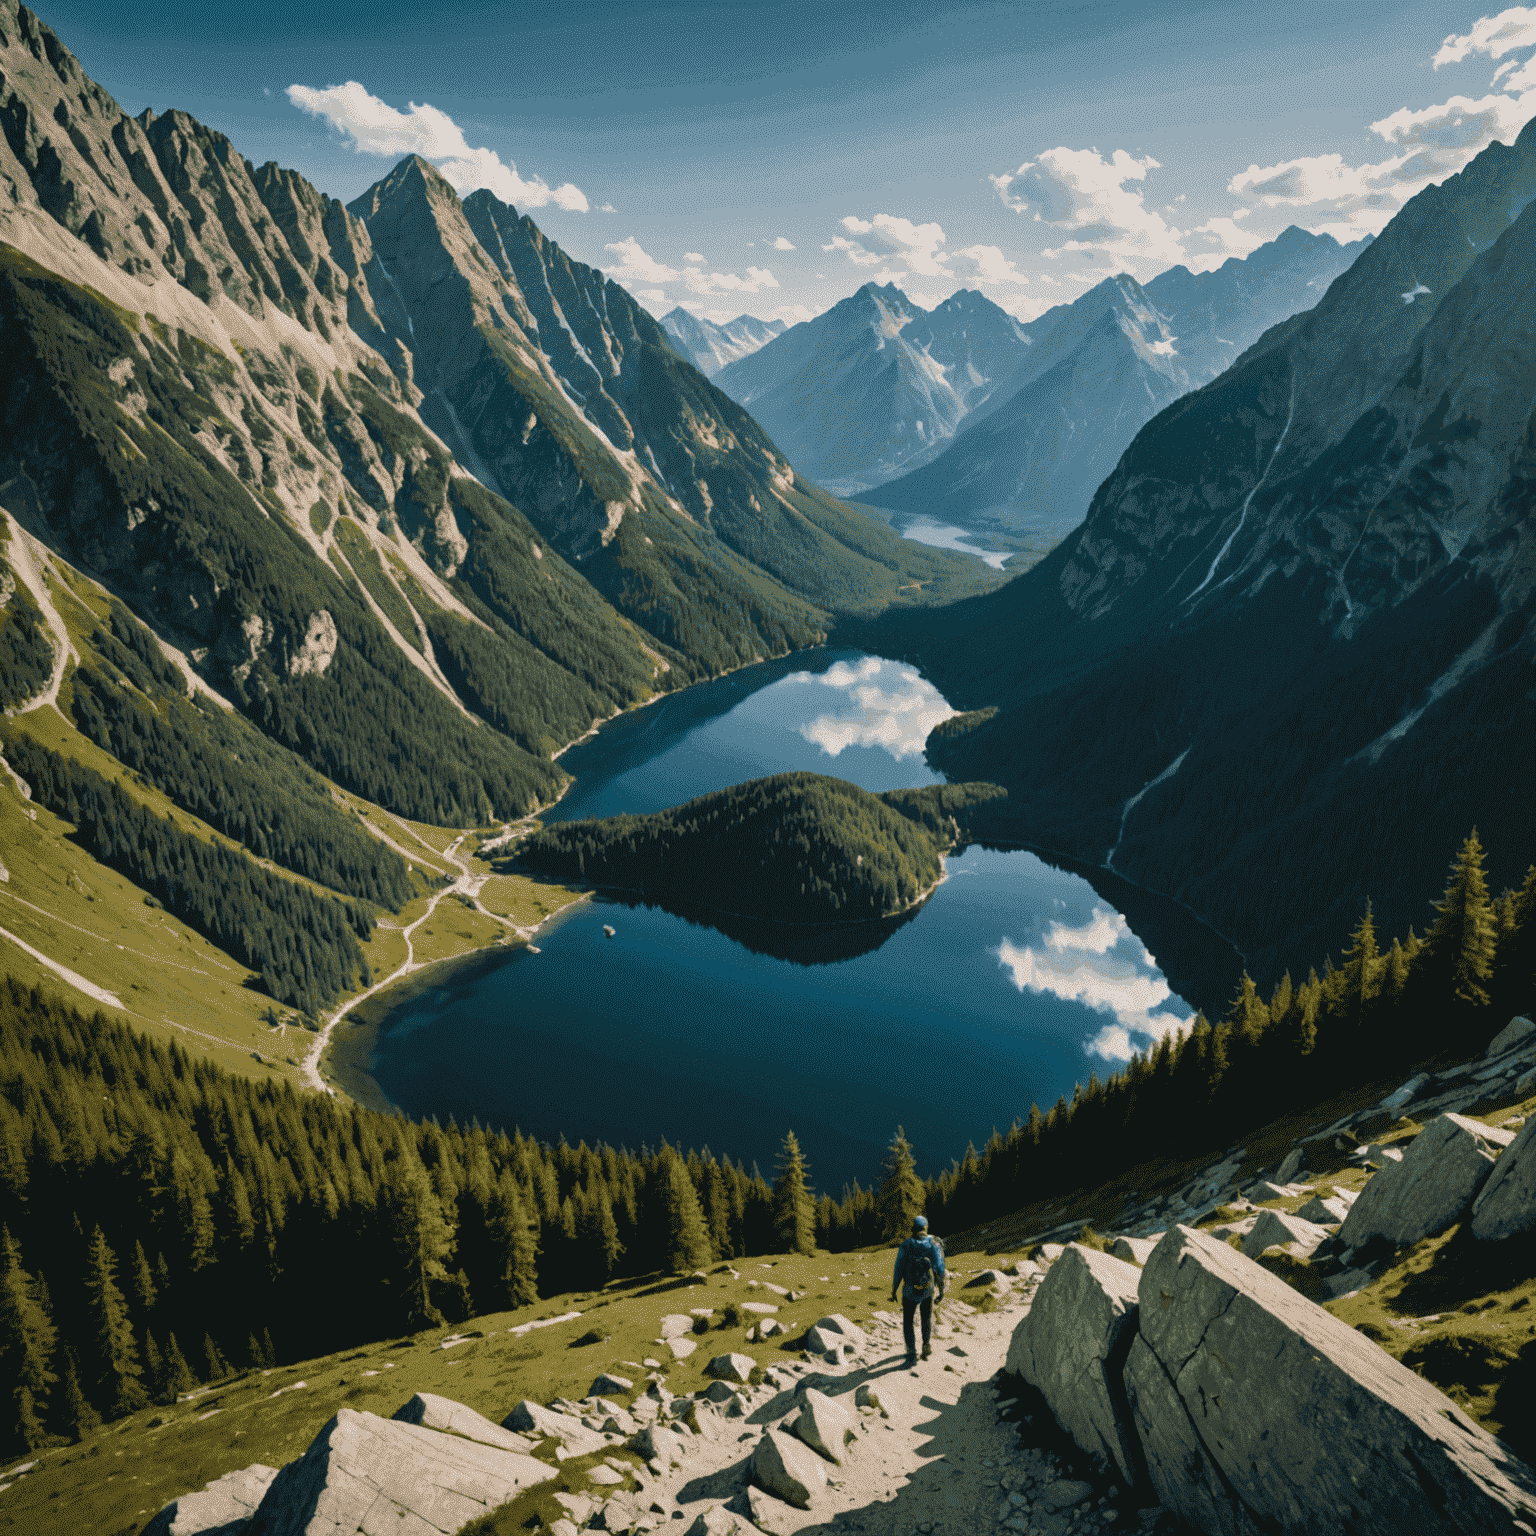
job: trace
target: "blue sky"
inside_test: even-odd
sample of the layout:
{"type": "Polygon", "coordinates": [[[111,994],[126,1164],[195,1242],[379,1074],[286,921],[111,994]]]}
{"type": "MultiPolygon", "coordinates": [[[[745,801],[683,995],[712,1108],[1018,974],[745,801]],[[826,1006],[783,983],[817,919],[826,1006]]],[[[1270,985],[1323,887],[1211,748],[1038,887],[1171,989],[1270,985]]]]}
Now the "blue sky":
{"type": "Polygon", "coordinates": [[[1379,229],[1409,195],[1455,171],[1493,138],[1509,140],[1536,111],[1536,9],[1344,0],[1267,5],[1216,0],[1113,4],[712,3],[406,4],[393,0],[266,4],[236,11],[67,0],[39,12],[128,111],[178,106],[228,134],[249,158],[295,167],[328,194],[350,200],[412,149],[433,159],[463,193],[488,184],[580,259],[605,269],[659,315],[678,302],[718,320],[744,311],[795,320],[823,310],[868,280],[893,281],[926,306],[970,286],[1026,319],[1122,269],[1144,280],[1176,263],[1209,268],[1296,223],[1346,239],[1379,229]]]}

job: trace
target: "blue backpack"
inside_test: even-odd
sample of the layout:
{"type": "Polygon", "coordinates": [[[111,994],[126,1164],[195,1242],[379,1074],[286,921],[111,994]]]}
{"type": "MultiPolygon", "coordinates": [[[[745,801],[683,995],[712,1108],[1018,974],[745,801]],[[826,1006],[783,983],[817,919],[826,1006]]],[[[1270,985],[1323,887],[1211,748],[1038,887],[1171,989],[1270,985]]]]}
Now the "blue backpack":
{"type": "Polygon", "coordinates": [[[932,1289],[935,1281],[933,1259],[932,1238],[909,1239],[908,1255],[904,1275],[905,1282],[919,1295],[932,1289]]]}

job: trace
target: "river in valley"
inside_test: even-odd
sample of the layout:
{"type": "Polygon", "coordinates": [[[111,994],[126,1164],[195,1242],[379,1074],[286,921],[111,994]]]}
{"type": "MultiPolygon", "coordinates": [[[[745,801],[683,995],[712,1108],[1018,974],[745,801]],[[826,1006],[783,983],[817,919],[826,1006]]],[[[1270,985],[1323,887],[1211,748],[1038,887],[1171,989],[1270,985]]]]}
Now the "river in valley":
{"type": "MultiPolygon", "coordinates": [[[[1143,940],[1177,944],[1224,996],[1241,966],[1237,955],[1180,909],[1095,871],[1095,883],[1025,851],[972,847],[948,859],[946,881],[918,911],[888,923],[817,929],[737,924],[729,935],[703,919],[600,896],[569,910],[538,934],[539,953],[504,949],[431,971],[389,1008],[338,1032],[335,1062],[343,1081],[367,1101],[556,1138],[654,1146],[663,1139],[758,1163],[769,1178],[785,1130],[796,1131],[820,1189],[875,1179],[884,1145],[901,1123],[929,1174],[1040,1103],[1041,1109],[1192,1015],[1143,940]]],[[[819,650],[756,666],[629,713],[570,750],[561,761],[578,780],[553,813],[557,819],[651,811],[757,776],[800,768],[834,775],[874,791],[939,782],[921,755],[927,732],[954,711],[911,666],[857,653],[819,650]]]]}

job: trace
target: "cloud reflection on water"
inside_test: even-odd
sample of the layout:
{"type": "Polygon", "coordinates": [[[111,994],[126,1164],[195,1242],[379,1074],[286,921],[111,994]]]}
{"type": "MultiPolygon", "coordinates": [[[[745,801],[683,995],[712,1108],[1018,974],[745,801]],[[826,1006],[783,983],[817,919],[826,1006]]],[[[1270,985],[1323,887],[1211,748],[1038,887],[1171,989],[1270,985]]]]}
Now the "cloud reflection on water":
{"type": "Polygon", "coordinates": [[[1113,1016],[1115,1022],[1104,1027],[1084,1045],[1087,1052],[1115,1062],[1127,1061],[1134,1052],[1189,1022],[1191,1014],[1156,968],[1156,962],[1120,914],[1095,906],[1087,924],[1077,927],[1052,920],[1036,947],[1017,945],[1005,937],[995,953],[1018,989],[1052,994],[1113,1016]]]}
{"type": "Polygon", "coordinates": [[[957,713],[916,670],[898,663],[869,656],[855,664],[839,661],[824,673],[793,673],[785,682],[818,685],[845,693],[847,703],[835,712],[823,713],[799,728],[801,736],[835,758],[849,746],[881,748],[897,759],[921,755],[928,734],[937,724],[957,713]]]}

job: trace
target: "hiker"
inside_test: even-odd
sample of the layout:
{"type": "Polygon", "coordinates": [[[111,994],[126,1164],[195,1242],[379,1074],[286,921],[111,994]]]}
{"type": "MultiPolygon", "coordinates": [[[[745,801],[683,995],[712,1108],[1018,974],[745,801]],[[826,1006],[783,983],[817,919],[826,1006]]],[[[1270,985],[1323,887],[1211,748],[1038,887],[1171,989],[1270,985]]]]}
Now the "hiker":
{"type": "Polygon", "coordinates": [[[901,1243],[897,1251],[893,1275],[891,1301],[895,1302],[897,1289],[904,1279],[903,1304],[903,1325],[907,1366],[915,1365],[918,1359],[914,1327],[914,1314],[920,1307],[922,1335],[922,1359],[927,1360],[931,1354],[930,1338],[934,1303],[944,1297],[945,1261],[942,1245],[936,1237],[929,1234],[927,1217],[920,1215],[914,1218],[912,1235],[901,1243]]]}

